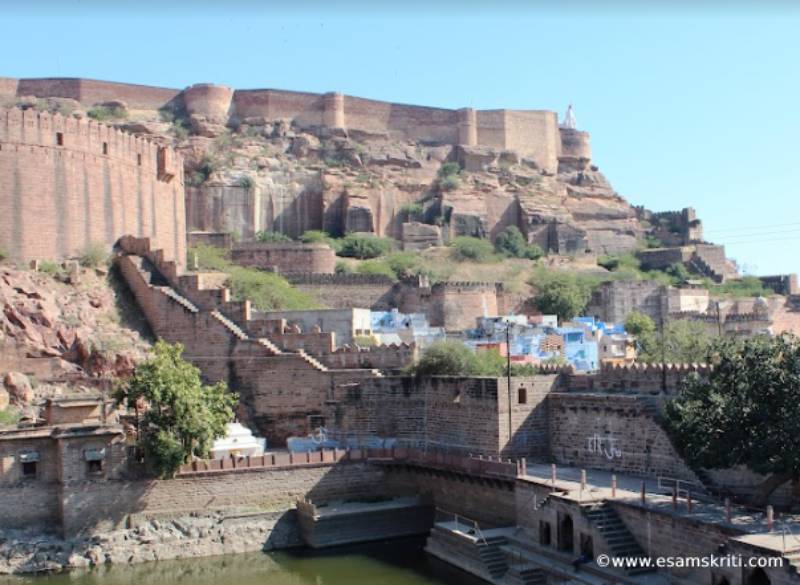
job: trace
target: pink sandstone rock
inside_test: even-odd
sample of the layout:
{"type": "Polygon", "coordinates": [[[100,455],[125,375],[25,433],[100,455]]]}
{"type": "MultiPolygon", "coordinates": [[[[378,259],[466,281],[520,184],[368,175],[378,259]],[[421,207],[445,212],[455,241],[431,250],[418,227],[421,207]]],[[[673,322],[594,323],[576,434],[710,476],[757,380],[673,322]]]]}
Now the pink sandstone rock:
{"type": "Polygon", "coordinates": [[[18,372],[7,372],[3,379],[4,386],[9,396],[13,402],[24,405],[30,403],[33,399],[34,395],[30,381],[25,374],[18,372]]]}

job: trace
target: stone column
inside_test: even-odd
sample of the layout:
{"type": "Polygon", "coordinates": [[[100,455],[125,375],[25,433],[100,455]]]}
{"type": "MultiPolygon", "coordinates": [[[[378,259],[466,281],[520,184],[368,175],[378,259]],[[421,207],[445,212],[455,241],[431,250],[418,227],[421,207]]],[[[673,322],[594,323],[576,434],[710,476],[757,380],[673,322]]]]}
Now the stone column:
{"type": "Polygon", "coordinates": [[[345,128],[344,95],[338,92],[330,92],[323,95],[323,121],[324,125],[330,128],[345,128]]]}
{"type": "Polygon", "coordinates": [[[478,142],[477,135],[477,119],[475,110],[471,108],[463,108],[458,110],[458,130],[459,144],[466,146],[477,146],[478,142]]]}

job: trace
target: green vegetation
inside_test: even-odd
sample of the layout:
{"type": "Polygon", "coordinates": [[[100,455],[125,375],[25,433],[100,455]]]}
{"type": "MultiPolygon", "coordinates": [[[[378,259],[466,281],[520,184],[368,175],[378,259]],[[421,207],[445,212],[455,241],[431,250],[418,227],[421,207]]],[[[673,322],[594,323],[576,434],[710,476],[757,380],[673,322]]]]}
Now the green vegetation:
{"type": "Polygon", "coordinates": [[[391,250],[393,243],[392,239],[365,234],[357,234],[349,234],[342,240],[340,249],[337,254],[343,257],[351,257],[361,259],[367,259],[379,257],[387,253],[391,250]]]}
{"type": "MultiPolygon", "coordinates": [[[[459,341],[440,341],[433,344],[425,350],[419,361],[408,369],[408,373],[419,376],[449,375],[454,376],[481,376],[498,377],[507,375],[507,359],[499,354],[498,349],[488,349],[473,351],[459,341]]],[[[511,376],[531,376],[537,373],[536,367],[530,364],[511,364],[511,376]]]]}
{"type": "Polygon", "coordinates": [[[20,417],[20,413],[15,409],[9,407],[4,410],[0,410],[0,425],[13,425],[17,423],[20,417]]]}
{"type": "Polygon", "coordinates": [[[54,277],[59,275],[62,271],[62,267],[59,263],[52,261],[44,260],[39,262],[38,269],[41,272],[49,275],[54,277]]]}
{"type": "Polygon", "coordinates": [[[0,262],[7,260],[10,256],[9,252],[4,248],[0,246],[0,262]]]}
{"type": "Polygon", "coordinates": [[[295,288],[284,278],[277,274],[240,266],[233,263],[225,257],[225,251],[212,246],[200,245],[189,250],[188,264],[192,266],[192,260],[196,258],[198,270],[213,270],[227,273],[229,277],[226,284],[230,289],[234,300],[239,301],[249,299],[255,308],[264,311],[284,309],[304,309],[317,308],[318,304],[313,298],[295,288]]]}
{"type": "Polygon", "coordinates": [[[544,255],[543,251],[537,244],[528,244],[521,232],[516,226],[507,226],[497,237],[495,243],[495,247],[497,251],[510,257],[521,258],[527,258],[532,260],[536,260],[544,255]]]}
{"type": "Polygon", "coordinates": [[[637,361],[655,363],[695,363],[703,360],[713,340],[703,323],[682,320],[670,321],[665,327],[663,331],[651,331],[640,334],[637,339],[639,347],[637,361]]]}
{"type": "Polygon", "coordinates": [[[200,164],[196,170],[189,174],[187,178],[187,184],[194,186],[199,186],[206,182],[209,178],[217,169],[219,163],[214,158],[207,154],[202,159],[200,164]]]}
{"type": "Polygon", "coordinates": [[[341,239],[335,238],[326,232],[321,230],[310,230],[303,233],[299,240],[305,243],[323,243],[329,245],[334,251],[338,252],[341,248],[341,239]]]}
{"type": "Polygon", "coordinates": [[[730,280],[722,284],[717,284],[708,282],[707,287],[710,291],[712,295],[725,296],[752,297],[767,296],[775,293],[771,289],[765,288],[763,284],[759,278],[752,276],[746,276],[739,280],[730,280]]]}
{"type": "Polygon", "coordinates": [[[394,280],[398,279],[395,273],[385,261],[373,259],[371,260],[367,260],[359,264],[356,268],[356,272],[361,274],[382,275],[394,280]]]}
{"type": "Polygon", "coordinates": [[[454,259],[462,261],[466,260],[478,262],[485,262],[495,260],[494,249],[491,243],[487,240],[479,238],[464,236],[460,236],[453,239],[450,244],[454,259]]]}
{"type": "Polygon", "coordinates": [[[491,376],[500,375],[506,363],[496,350],[475,352],[461,342],[455,341],[441,341],[433,344],[425,350],[419,361],[410,368],[409,372],[418,376],[450,375],[455,376],[491,376]]]}
{"type": "Polygon", "coordinates": [[[263,230],[256,233],[256,241],[264,243],[283,243],[290,242],[293,240],[291,238],[282,233],[268,230],[263,230]]]}
{"type": "Polygon", "coordinates": [[[334,272],[337,274],[349,274],[353,272],[353,270],[349,264],[343,261],[336,261],[334,272]]]}
{"type": "Polygon", "coordinates": [[[625,321],[624,326],[626,332],[637,337],[655,332],[656,328],[655,324],[650,316],[634,310],[629,313],[625,321]]]}
{"type": "Polygon", "coordinates": [[[424,207],[422,203],[418,202],[404,204],[400,209],[400,212],[405,215],[406,219],[410,221],[421,218],[424,212],[424,207]]]}
{"type": "Polygon", "coordinates": [[[666,404],[665,421],[674,442],[682,454],[692,465],[708,468],[728,468],[743,465],[756,472],[767,476],[758,489],[755,499],[756,505],[764,505],[772,492],[783,483],[800,479],[800,343],[797,337],[787,335],[776,337],[761,336],[745,340],[718,339],[706,353],[715,366],[706,380],[695,375],[687,379],[678,397],[666,404]]]}
{"type": "Polygon", "coordinates": [[[460,180],[461,166],[456,162],[445,162],[440,168],[438,172],[438,182],[439,188],[443,191],[449,191],[456,190],[460,185],[460,180]]]}
{"type": "Polygon", "coordinates": [[[238,186],[250,192],[255,186],[255,181],[251,176],[247,175],[242,175],[237,181],[238,186]]]}
{"type": "Polygon", "coordinates": [[[206,457],[214,439],[224,435],[225,425],[233,419],[237,395],[228,393],[226,384],[222,381],[212,385],[204,385],[201,380],[200,371],[182,358],[183,347],[179,344],[171,345],[161,340],[156,343],[152,357],[137,366],[133,375],[115,394],[116,402],[137,411],[138,403],[143,399],[149,406],[138,426],[142,431],[139,442],[144,451],[147,462],[160,477],[166,478],[174,476],[179,467],[193,456],[206,457]]]}
{"type": "Polygon", "coordinates": [[[377,345],[377,339],[373,336],[355,336],[353,341],[357,345],[361,347],[371,347],[377,345]]]}
{"type": "Polygon", "coordinates": [[[106,105],[98,105],[87,110],[87,115],[88,117],[98,121],[105,121],[125,118],[127,117],[127,113],[124,107],[116,105],[112,106],[106,105]]]}
{"type": "Polygon", "coordinates": [[[584,311],[589,300],[593,289],[599,283],[597,278],[584,277],[572,273],[537,270],[534,276],[528,283],[536,287],[537,291],[532,300],[539,310],[546,314],[555,314],[562,321],[571,319],[584,311]]]}
{"type": "Polygon", "coordinates": [[[90,268],[97,268],[108,264],[109,260],[109,254],[106,245],[101,242],[90,242],[80,253],[79,261],[82,266],[90,268]]]}

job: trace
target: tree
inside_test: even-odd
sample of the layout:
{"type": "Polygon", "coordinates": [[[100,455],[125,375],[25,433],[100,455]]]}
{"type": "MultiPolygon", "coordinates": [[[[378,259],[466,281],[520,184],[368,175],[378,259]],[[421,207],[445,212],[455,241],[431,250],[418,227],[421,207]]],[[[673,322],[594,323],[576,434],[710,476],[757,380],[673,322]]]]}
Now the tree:
{"type": "Polygon", "coordinates": [[[726,338],[716,340],[707,354],[715,367],[706,380],[695,375],[686,380],[677,398],[667,404],[665,415],[667,427],[678,449],[691,464],[708,468],[728,468],[741,464],[767,477],[759,487],[755,498],[757,505],[763,505],[774,490],[787,481],[800,479],[800,341],[792,335],[773,337],[761,336],[743,341],[726,338]]]}
{"type": "Polygon", "coordinates": [[[641,333],[638,337],[638,354],[637,359],[644,362],[659,363],[663,362],[672,363],[692,363],[700,361],[706,356],[712,339],[703,323],[681,320],[676,320],[670,322],[661,332],[653,331],[641,333]]]}
{"type": "Polygon", "coordinates": [[[137,411],[142,402],[148,406],[140,422],[140,443],[144,450],[146,460],[160,477],[170,477],[193,455],[206,457],[214,439],[224,435],[226,423],[232,420],[234,407],[238,398],[236,394],[229,393],[223,381],[209,386],[202,383],[198,369],[182,359],[183,346],[179,344],[172,345],[161,340],[156,343],[152,357],[137,366],[133,375],[115,394],[117,402],[137,411]]]}
{"type": "Polygon", "coordinates": [[[475,368],[475,355],[473,351],[462,343],[455,341],[440,341],[434,343],[426,349],[417,363],[412,367],[412,373],[421,376],[444,375],[470,375],[475,368]]]}
{"type": "Polygon", "coordinates": [[[511,257],[520,258],[537,259],[543,255],[542,249],[537,244],[528,244],[520,230],[515,226],[511,225],[504,229],[497,237],[495,241],[495,247],[498,251],[511,257]]]}
{"type": "Polygon", "coordinates": [[[655,332],[656,327],[651,317],[643,313],[635,310],[628,314],[624,324],[625,330],[628,333],[637,337],[655,332]]]}
{"type": "Polygon", "coordinates": [[[484,262],[492,259],[494,250],[493,246],[489,241],[479,238],[464,236],[460,236],[453,239],[451,243],[455,258],[459,260],[467,260],[479,262],[484,262]]]}
{"type": "Polygon", "coordinates": [[[582,312],[585,308],[591,295],[591,288],[570,275],[565,274],[555,276],[542,283],[538,284],[538,292],[533,299],[535,304],[539,310],[546,314],[555,314],[562,320],[569,320],[582,312]]]}
{"type": "Polygon", "coordinates": [[[389,252],[392,247],[392,241],[389,239],[370,235],[360,234],[349,234],[341,241],[341,246],[337,253],[341,257],[352,257],[360,259],[367,259],[379,257],[389,252]]]}

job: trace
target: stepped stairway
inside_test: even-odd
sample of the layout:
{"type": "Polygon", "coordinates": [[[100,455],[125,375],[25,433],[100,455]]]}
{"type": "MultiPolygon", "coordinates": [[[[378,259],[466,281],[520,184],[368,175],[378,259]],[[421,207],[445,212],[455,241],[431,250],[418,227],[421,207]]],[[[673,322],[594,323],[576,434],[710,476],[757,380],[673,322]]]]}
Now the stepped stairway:
{"type": "MultiPolygon", "coordinates": [[[[580,507],[597,533],[601,536],[608,546],[611,556],[619,558],[643,558],[647,556],[611,505],[606,502],[585,504],[580,507]]],[[[630,567],[624,570],[629,575],[634,575],[652,572],[653,568],[630,567]]]]}
{"type": "Polygon", "coordinates": [[[512,566],[506,575],[505,581],[511,585],[547,585],[547,576],[543,570],[531,564],[527,564],[520,566],[512,566]]]}
{"type": "Polygon", "coordinates": [[[696,274],[707,277],[713,280],[714,282],[719,283],[723,282],[724,276],[718,273],[702,258],[695,253],[686,263],[687,269],[696,274]]]}
{"type": "Polygon", "coordinates": [[[508,565],[505,554],[501,547],[508,545],[508,540],[503,536],[493,536],[484,539],[476,543],[479,557],[490,576],[494,579],[499,579],[508,572],[508,565]]]}

